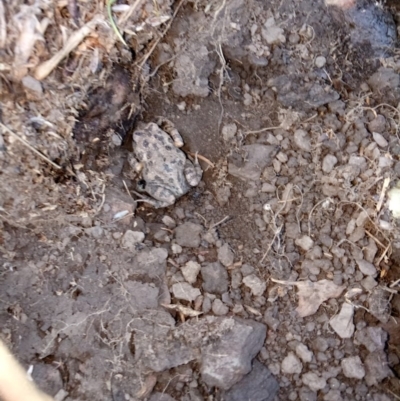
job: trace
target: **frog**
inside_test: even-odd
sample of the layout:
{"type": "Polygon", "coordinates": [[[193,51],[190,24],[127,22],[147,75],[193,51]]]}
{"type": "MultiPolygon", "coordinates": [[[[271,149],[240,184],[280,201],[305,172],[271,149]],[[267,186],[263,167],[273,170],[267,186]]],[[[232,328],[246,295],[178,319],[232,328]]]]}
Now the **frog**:
{"type": "Polygon", "coordinates": [[[133,133],[132,140],[133,152],[128,160],[131,167],[136,171],[138,178],[138,192],[134,191],[141,199],[137,200],[147,203],[158,209],[173,205],[177,199],[188,193],[191,189],[200,183],[203,172],[198,160],[197,152],[192,160],[180,149],[184,144],[181,135],[170,120],[161,117],[156,123],[152,122],[145,124],[141,122],[133,133]],[[145,193],[150,196],[143,195],[145,193]]]}

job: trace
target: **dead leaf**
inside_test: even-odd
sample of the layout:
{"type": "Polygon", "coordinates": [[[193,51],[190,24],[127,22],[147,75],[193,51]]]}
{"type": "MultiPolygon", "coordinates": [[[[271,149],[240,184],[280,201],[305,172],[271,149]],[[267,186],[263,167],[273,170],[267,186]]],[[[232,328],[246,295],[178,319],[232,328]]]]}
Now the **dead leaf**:
{"type": "Polygon", "coordinates": [[[335,298],[339,297],[345,288],[345,286],[338,286],[329,280],[321,280],[317,282],[306,281],[294,282],[290,282],[272,279],[270,280],[285,285],[292,285],[298,288],[299,303],[298,304],[297,311],[300,317],[304,317],[312,315],[316,313],[320,305],[327,300],[331,298],[335,298]]]}
{"type": "Polygon", "coordinates": [[[327,300],[331,298],[335,298],[339,297],[342,292],[345,288],[345,286],[338,286],[331,281],[327,280],[322,280],[315,283],[310,281],[306,281],[297,283],[299,300],[299,304],[296,310],[301,317],[309,316],[317,312],[320,305],[327,300]]]}

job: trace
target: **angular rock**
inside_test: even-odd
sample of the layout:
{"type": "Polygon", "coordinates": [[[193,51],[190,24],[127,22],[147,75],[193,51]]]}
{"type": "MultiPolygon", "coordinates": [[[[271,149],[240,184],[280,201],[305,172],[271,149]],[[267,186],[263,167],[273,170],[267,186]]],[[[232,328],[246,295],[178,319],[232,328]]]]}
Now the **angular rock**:
{"type": "Polygon", "coordinates": [[[223,139],[228,142],[234,138],[236,134],[237,130],[237,126],[235,123],[231,123],[223,126],[221,131],[223,139]]]}
{"type": "Polygon", "coordinates": [[[243,378],[240,382],[236,384],[228,391],[224,395],[224,401],[241,401],[245,400],[260,401],[273,401],[279,389],[279,384],[271,374],[271,372],[262,364],[255,359],[253,362],[253,366],[251,372],[243,378]]]}
{"type": "Polygon", "coordinates": [[[268,18],[264,26],[265,28],[261,30],[262,34],[263,39],[264,38],[268,45],[284,43],[286,42],[286,39],[284,35],[284,31],[281,27],[277,25],[274,18],[270,17],[271,18],[268,18]]]}
{"type": "Polygon", "coordinates": [[[127,230],[123,236],[121,240],[121,244],[122,248],[126,248],[132,251],[136,250],[136,245],[139,243],[143,242],[145,235],[143,232],[137,231],[127,230]]]}
{"type": "Polygon", "coordinates": [[[301,343],[300,343],[296,346],[295,351],[296,353],[303,362],[308,363],[312,361],[313,356],[313,352],[309,350],[307,346],[305,344],[301,343]]]}
{"type": "Polygon", "coordinates": [[[365,275],[372,276],[376,276],[377,274],[377,270],[373,264],[365,260],[363,260],[357,259],[356,262],[361,272],[365,275]]]}
{"type": "Polygon", "coordinates": [[[213,313],[217,316],[222,316],[226,315],[229,311],[229,307],[223,303],[219,298],[215,299],[212,305],[212,309],[213,313]]]}
{"type": "Polygon", "coordinates": [[[283,359],[281,365],[281,369],[282,373],[287,374],[300,374],[302,371],[303,366],[301,362],[297,356],[292,352],[289,352],[287,356],[283,359]]]}
{"type": "Polygon", "coordinates": [[[233,264],[234,260],[234,253],[227,242],[218,249],[218,260],[226,267],[230,266],[233,264]]]}
{"type": "Polygon", "coordinates": [[[388,377],[393,376],[391,369],[390,369],[386,353],[381,350],[369,354],[364,361],[366,373],[365,380],[368,386],[375,386],[379,384],[383,380],[388,377]]]}
{"type": "Polygon", "coordinates": [[[202,286],[205,291],[212,294],[221,294],[225,293],[228,289],[229,282],[228,278],[228,274],[225,268],[218,262],[213,262],[215,263],[210,263],[205,266],[201,268],[201,275],[203,280],[203,284],[202,286]]]}
{"type": "Polygon", "coordinates": [[[202,233],[203,229],[201,225],[190,222],[186,222],[176,227],[175,232],[175,236],[177,244],[183,247],[190,247],[195,248],[199,247],[201,240],[200,234],[202,233]]]}
{"type": "Polygon", "coordinates": [[[331,172],[338,161],[336,157],[333,155],[329,154],[325,156],[322,163],[322,168],[323,172],[327,173],[327,174],[331,172]]]}
{"type": "Polygon", "coordinates": [[[353,305],[347,303],[343,303],[340,313],[332,318],[329,323],[336,333],[342,338],[349,338],[353,335],[355,328],[353,321],[354,309],[353,305]]]}
{"type": "Polygon", "coordinates": [[[181,269],[183,275],[186,281],[191,284],[195,283],[197,279],[198,273],[199,273],[201,268],[200,264],[194,261],[188,261],[181,269]]]}
{"type": "Polygon", "coordinates": [[[152,248],[150,249],[145,249],[135,254],[130,266],[130,272],[131,272],[138,276],[143,275],[148,277],[152,279],[159,279],[165,275],[166,264],[166,260],[168,256],[168,250],[161,248],[152,248]]]}
{"type": "Polygon", "coordinates": [[[311,150],[311,139],[309,134],[305,131],[301,129],[299,129],[294,132],[294,141],[296,145],[299,149],[304,151],[306,152],[310,152],[311,150]]]}
{"type": "Polygon", "coordinates": [[[374,327],[369,326],[361,330],[356,331],[354,343],[363,345],[367,348],[369,352],[384,350],[388,337],[388,333],[378,326],[374,327]]]}
{"type": "Polygon", "coordinates": [[[326,386],[326,379],[322,377],[318,376],[318,374],[313,372],[309,372],[302,375],[302,380],[303,384],[308,386],[312,391],[316,391],[321,390],[326,386]]]}
{"type": "Polygon", "coordinates": [[[223,318],[222,323],[226,324],[226,329],[220,337],[202,349],[202,361],[200,369],[203,381],[210,387],[214,386],[228,391],[232,386],[240,381],[251,369],[251,362],[263,346],[266,335],[266,326],[255,321],[236,318],[223,318]]]}
{"type": "Polygon", "coordinates": [[[362,362],[359,356],[352,356],[354,357],[349,357],[342,359],[341,364],[344,376],[361,380],[365,375],[365,370],[362,362]]]}
{"type": "Polygon", "coordinates": [[[135,347],[135,358],[146,368],[158,373],[189,362],[197,358],[199,355],[197,350],[189,345],[185,344],[182,338],[176,337],[174,334],[175,321],[170,314],[164,311],[157,310],[147,312],[146,319],[134,319],[131,325],[133,329],[132,337],[130,342],[135,347]]]}
{"type": "Polygon", "coordinates": [[[127,281],[124,283],[125,289],[129,292],[130,298],[129,303],[134,310],[138,312],[144,311],[147,309],[154,309],[158,307],[158,303],[159,299],[160,291],[153,283],[144,283],[136,281],[127,281]]]}
{"type": "Polygon", "coordinates": [[[258,277],[254,274],[250,274],[243,278],[243,282],[251,291],[254,296],[261,296],[265,291],[267,286],[265,281],[263,281],[258,277]]]}
{"type": "Polygon", "coordinates": [[[229,174],[246,181],[249,180],[258,181],[264,168],[272,164],[273,159],[279,150],[279,146],[270,146],[258,144],[254,144],[250,145],[246,145],[242,146],[243,155],[235,154],[229,159],[228,170],[229,174]]]}
{"type": "Polygon", "coordinates": [[[301,248],[305,251],[308,251],[313,247],[314,243],[314,242],[309,236],[305,235],[295,240],[295,244],[301,248]]]}
{"type": "Polygon", "coordinates": [[[199,289],[197,288],[192,287],[189,283],[184,282],[181,282],[173,284],[172,288],[172,292],[175,298],[182,300],[185,300],[191,302],[195,300],[201,293],[199,289]]]}

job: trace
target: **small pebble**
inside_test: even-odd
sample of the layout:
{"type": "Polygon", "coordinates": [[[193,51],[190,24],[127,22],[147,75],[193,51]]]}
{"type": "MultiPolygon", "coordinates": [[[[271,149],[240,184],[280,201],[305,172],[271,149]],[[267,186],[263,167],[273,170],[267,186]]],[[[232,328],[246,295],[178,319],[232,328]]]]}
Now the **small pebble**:
{"type": "Polygon", "coordinates": [[[309,350],[307,346],[301,343],[299,343],[296,347],[295,351],[296,353],[302,361],[307,363],[312,361],[313,355],[312,351],[309,350]]]}
{"type": "Polygon", "coordinates": [[[352,356],[354,357],[349,357],[345,358],[341,361],[341,365],[343,372],[344,376],[351,378],[360,379],[364,378],[365,374],[365,369],[359,356],[352,356]]]}
{"type": "Polygon", "coordinates": [[[309,236],[305,235],[295,240],[295,244],[301,248],[306,251],[308,251],[313,247],[314,243],[314,242],[309,236]]]}
{"type": "Polygon", "coordinates": [[[235,136],[237,132],[237,126],[235,123],[231,123],[224,126],[223,125],[222,132],[222,136],[224,140],[228,142],[232,140],[235,136]]]}
{"type": "Polygon", "coordinates": [[[266,283],[267,282],[263,281],[254,274],[249,274],[251,275],[247,275],[243,280],[243,283],[249,288],[254,296],[259,296],[263,294],[266,288],[266,283]]]}
{"type": "Polygon", "coordinates": [[[338,161],[336,157],[333,155],[328,154],[328,155],[325,156],[322,163],[322,170],[326,173],[330,173],[333,169],[335,165],[336,165],[338,161]]]}
{"type": "Polygon", "coordinates": [[[321,390],[327,385],[326,381],[323,377],[319,377],[317,373],[311,372],[309,372],[302,375],[302,380],[303,384],[307,385],[312,391],[316,391],[321,390]]]}
{"type": "Polygon", "coordinates": [[[283,360],[281,364],[281,369],[282,373],[287,374],[297,374],[301,373],[303,366],[300,360],[293,352],[289,352],[288,354],[283,360]]]}
{"type": "Polygon", "coordinates": [[[195,300],[201,293],[199,289],[197,288],[192,287],[189,283],[184,282],[181,282],[173,284],[172,288],[172,292],[175,298],[191,302],[195,300]]]}
{"type": "Polygon", "coordinates": [[[373,138],[376,143],[382,148],[384,148],[388,146],[388,142],[387,141],[383,136],[382,134],[375,132],[373,132],[373,138]]]}
{"type": "Polygon", "coordinates": [[[298,148],[304,151],[309,152],[311,151],[311,140],[309,135],[306,131],[299,129],[295,131],[294,136],[294,141],[298,148]]]}
{"type": "Polygon", "coordinates": [[[317,58],[316,56],[315,62],[315,66],[318,68],[323,68],[325,66],[326,62],[326,58],[322,56],[318,56],[317,58]]]}
{"type": "Polygon", "coordinates": [[[194,261],[188,261],[181,269],[183,275],[186,281],[191,284],[195,283],[196,281],[201,268],[200,264],[194,261]]]}
{"type": "Polygon", "coordinates": [[[226,315],[229,311],[229,308],[218,298],[214,300],[214,301],[212,304],[212,310],[215,315],[220,316],[226,315]]]}
{"type": "Polygon", "coordinates": [[[373,264],[365,260],[361,259],[362,260],[357,259],[356,262],[361,272],[365,275],[372,276],[376,276],[377,272],[377,270],[373,264]]]}

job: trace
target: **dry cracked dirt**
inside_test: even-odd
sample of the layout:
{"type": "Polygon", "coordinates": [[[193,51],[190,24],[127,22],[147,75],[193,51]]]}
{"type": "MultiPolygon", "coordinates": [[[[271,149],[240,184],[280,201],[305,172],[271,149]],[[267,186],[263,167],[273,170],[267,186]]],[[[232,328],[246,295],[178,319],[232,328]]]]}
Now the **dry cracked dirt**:
{"type": "Polygon", "coordinates": [[[387,401],[400,399],[400,295],[400,199],[400,109],[400,5],[398,1],[309,0],[135,0],[107,1],[59,0],[0,1],[0,334],[39,386],[60,401],[108,400],[191,401],[317,401],[387,401]],[[198,160],[204,173],[198,184],[187,169],[198,160]],[[173,131],[174,145],[168,138],[164,131],[173,131]]]}

